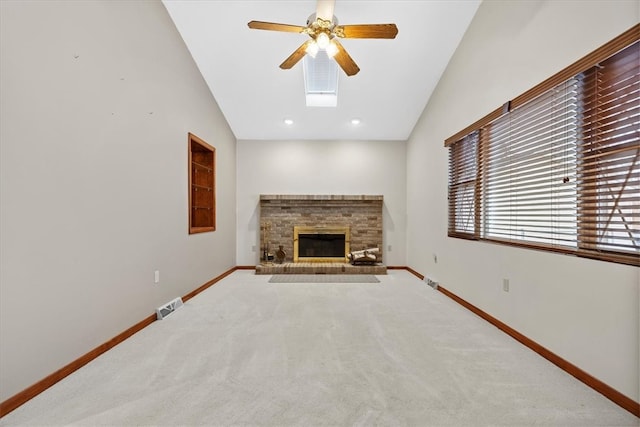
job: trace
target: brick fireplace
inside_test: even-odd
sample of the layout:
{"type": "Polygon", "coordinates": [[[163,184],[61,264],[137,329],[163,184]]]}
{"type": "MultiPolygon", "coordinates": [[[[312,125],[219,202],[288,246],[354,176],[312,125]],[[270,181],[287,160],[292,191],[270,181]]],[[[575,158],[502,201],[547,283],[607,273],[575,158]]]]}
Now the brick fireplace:
{"type": "Polygon", "coordinates": [[[296,257],[299,242],[298,235],[300,230],[306,231],[311,230],[318,234],[328,233],[337,230],[345,230],[345,251],[352,251],[375,247],[380,248],[379,259],[382,259],[383,239],[383,196],[379,195],[260,195],[260,238],[261,260],[263,260],[265,248],[275,257],[280,245],[286,254],[283,264],[290,269],[303,262],[307,266],[317,263],[322,264],[318,268],[328,269],[326,262],[340,263],[340,270],[344,270],[347,259],[342,260],[334,255],[325,260],[321,257],[311,256],[296,257]]]}

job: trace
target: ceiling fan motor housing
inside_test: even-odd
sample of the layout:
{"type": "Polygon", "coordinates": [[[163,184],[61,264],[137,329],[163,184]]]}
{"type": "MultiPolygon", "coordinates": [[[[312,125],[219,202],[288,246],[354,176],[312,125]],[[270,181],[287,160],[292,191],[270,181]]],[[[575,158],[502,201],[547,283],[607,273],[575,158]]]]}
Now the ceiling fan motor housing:
{"type": "MultiPolygon", "coordinates": [[[[311,26],[317,19],[317,15],[318,14],[314,13],[308,17],[307,22],[306,21],[307,26],[311,26]]],[[[338,25],[338,20],[337,18],[334,14],[333,16],[330,22],[331,22],[331,29],[336,26],[338,25]]]]}

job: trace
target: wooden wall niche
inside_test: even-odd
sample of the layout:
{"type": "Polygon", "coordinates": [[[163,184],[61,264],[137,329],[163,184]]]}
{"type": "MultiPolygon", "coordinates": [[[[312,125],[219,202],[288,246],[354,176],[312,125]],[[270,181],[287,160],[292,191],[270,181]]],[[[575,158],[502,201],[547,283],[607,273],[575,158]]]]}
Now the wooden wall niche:
{"type": "Polygon", "coordinates": [[[202,232],[215,231],[215,148],[193,134],[188,133],[189,165],[189,234],[201,233],[202,232]]]}

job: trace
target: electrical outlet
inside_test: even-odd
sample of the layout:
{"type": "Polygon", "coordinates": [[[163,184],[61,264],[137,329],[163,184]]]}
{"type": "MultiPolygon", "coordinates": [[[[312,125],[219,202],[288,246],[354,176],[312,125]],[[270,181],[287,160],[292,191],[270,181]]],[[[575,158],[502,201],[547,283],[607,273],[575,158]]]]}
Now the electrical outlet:
{"type": "Polygon", "coordinates": [[[159,270],[155,270],[154,273],[154,282],[155,284],[159,283],[160,279],[160,274],[159,270]]]}
{"type": "Polygon", "coordinates": [[[436,262],[436,265],[438,261],[437,254],[433,253],[433,258],[435,264],[436,262]]]}
{"type": "Polygon", "coordinates": [[[509,279],[505,279],[507,278],[503,279],[503,291],[508,292],[509,292],[509,279]]]}
{"type": "Polygon", "coordinates": [[[253,245],[252,248],[252,252],[256,252],[257,248],[256,245],[253,245]]]}
{"type": "Polygon", "coordinates": [[[388,252],[391,252],[392,250],[392,245],[388,245],[388,252]]]}

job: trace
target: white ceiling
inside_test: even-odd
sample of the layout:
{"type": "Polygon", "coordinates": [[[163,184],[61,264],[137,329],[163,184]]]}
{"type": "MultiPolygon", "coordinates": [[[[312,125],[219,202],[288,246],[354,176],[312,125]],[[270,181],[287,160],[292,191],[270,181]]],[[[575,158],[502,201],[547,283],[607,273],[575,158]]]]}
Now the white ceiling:
{"type": "Polygon", "coordinates": [[[308,35],[248,29],[247,22],[255,20],[305,26],[308,17],[316,11],[316,2],[312,0],[284,1],[250,0],[162,0],[238,140],[406,140],[410,135],[441,75],[482,0],[432,0],[390,1],[336,0],[334,14],[341,25],[354,24],[395,23],[399,30],[396,39],[342,39],[342,44],[362,70],[356,75],[348,78],[340,69],[337,107],[305,107],[302,61],[290,70],[281,70],[278,65],[307,39],[308,35]],[[362,120],[356,127],[350,123],[353,117],[362,120]],[[284,123],[285,117],[295,122],[291,126],[284,123]]]}

